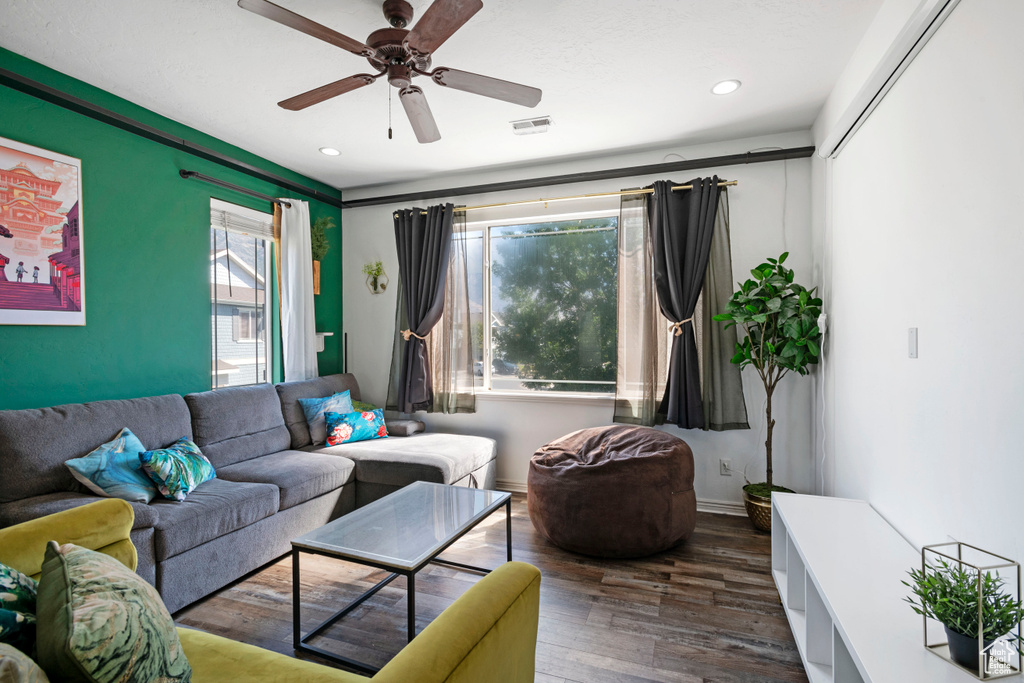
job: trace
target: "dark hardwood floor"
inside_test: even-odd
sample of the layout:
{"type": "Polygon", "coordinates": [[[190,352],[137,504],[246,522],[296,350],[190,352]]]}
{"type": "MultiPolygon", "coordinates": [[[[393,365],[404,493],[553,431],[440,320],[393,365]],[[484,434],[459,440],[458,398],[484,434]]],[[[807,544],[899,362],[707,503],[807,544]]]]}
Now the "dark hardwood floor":
{"type": "MultiPolygon", "coordinates": [[[[681,683],[749,683],[802,682],[807,680],[770,574],[770,536],[754,531],[746,518],[699,513],[696,533],[681,547],[643,560],[600,561],[563,552],[536,534],[528,517],[524,494],[513,495],[513,559],[531,563],[542,569],[542,596],[537,653],[537,683],[636,683],[650,681],[681,683]]],[[[292,655],[291,561],[286,557],[174,615],[177,623],[292,655]]],[[[405,580],[399,578],[314,642],[323,648],[381,666],[405,645],[405,580]]],[[[304,629],[311,628],[385,576],[383,572],[327,558],[305,555],[302,564],[304,629]]],[[[480,576],[432,564],[417,576],[418,629],[422,629],[480,576]]],[[[498,511],[442,555],[449,560],[494,567],[504,560],[505,528],[503,512],[498,511]]]]}

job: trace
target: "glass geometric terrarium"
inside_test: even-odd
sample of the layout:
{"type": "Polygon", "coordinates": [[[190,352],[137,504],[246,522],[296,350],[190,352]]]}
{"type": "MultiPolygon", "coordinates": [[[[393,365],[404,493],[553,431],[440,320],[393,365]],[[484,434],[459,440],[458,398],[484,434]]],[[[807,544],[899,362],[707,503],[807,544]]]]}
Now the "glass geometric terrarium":
{"type": "Polygon", "coordinates": [[[924,646],[930,651],[983,681],[1019,675],[1022,669],[1020,612],[1021,590],[1020,563],[962,542],[950,542],[922,547],[921,574],[913,574],[916,603],[908,599],[923,619],[924,646]],[[924,610],[918,608],[925,602],[930,602],[932,608],[924,610]]]}

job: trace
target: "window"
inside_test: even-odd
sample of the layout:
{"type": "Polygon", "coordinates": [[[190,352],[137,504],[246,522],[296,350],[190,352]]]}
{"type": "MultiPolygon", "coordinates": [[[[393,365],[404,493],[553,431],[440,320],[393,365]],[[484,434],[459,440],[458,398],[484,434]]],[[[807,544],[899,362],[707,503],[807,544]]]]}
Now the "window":
{"type": "Polygon", "coordinates": [[[478,388],[498,391],[548,391],[614,394],[616,375],[617,314],[617,216],[606,212],[558,220],[537,219],[513,224],[467,225],[471,325],[474,350],[474,372],[478,388]]]}
{"type": "Polygon", "coordinates": [[[211,204],[210,262],[212,354],[212,388],[257,384],[271,381],[271,340],[267,323],[270,312],[268,288],[272,239],[272,216],[212,199],[211,204]]]}

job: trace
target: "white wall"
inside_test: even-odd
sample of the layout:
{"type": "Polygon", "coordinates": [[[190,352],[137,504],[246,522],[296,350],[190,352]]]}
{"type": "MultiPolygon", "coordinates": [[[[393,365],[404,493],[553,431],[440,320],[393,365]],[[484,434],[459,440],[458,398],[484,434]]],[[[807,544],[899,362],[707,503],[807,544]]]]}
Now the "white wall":
{"type": "Polygon", "coordinates": [[[832,338],[827,343],[828,454],[835,495],[866,499],[914,544],[944,542],[951,536],[1024,561],[1024,533],[1019,528],[1021,483],[1024,479],[1024,365],[1017,347],[1024,331],[1019,309],[1024,242],[1021,219],[1024,214],[1024,48],[1018,33],[1024,25],[1024,3],[1014,0],[963,0],[835,161],[815,181],[816,209],[830,219],[830,233],[815,238],[824,256],[832,338]],[[920,358],[908,359],[907,329],[920,328],[920,358]]]}
{"type": "MultiPolygon", "coordinates": [[[[810,159],[680,172],[671,176],[676,182],[713,174],[740,181],[730,192],[734,278],[739,279],[766,257],[792,250],[790,262],[806,285],[810,283],[810,159]]],[[[395,288],[382,295],[371,295],[363,283],[362,264],[381,259],[394,284],[398,282],[392,215],[393,205],[343,210],[345,330],[348,334],[349,370],[357,374],[368,401],[384,403],[394,330],[395,288]]],[[[611,424],[612,406],[609,399],[582,399],[559,401],[531,396],[531,400],[481,396],[475,415],[425,416],[429,429],[491,436],[499,442],[498,479],[506,486],[525,485],[529,458],[539,446],[566,433],[584,427],[611,424]]],[[[729,457],[738,471],[751,462],[751,480],[763,479],[763,390],[756,375],[747,370],[743,381],[752,430],[719,433],[668,428],[689,442],[695,454],[697,496],[704,501],[739,502],[743,476],[720,477],[718,458],[729,457]]],[[[417,184],[345,191],[345,199],[529,177],[739,153],[769,147],[803,146],[810,143],[810,134],[805,132],[536,167],[483,172],[456,178],[433,178],[417,184]]],[[[810,489],[812,468],[810,431],[812,383],[796,376],[783,384],[775,399],[777,423],[774,440],[776,480],[802,492],[810,489]]],[[[638,177],[482,195],[451,198],[461,204],[476,204],[616,190],[649,184],[658,178],[638,177]]],[[[552,211],[572,210],[564,204],[552,205],[552,211]]],[[[618,207],[614,198],[605,206],[618,207]]],[[[444,198],[419,203],[441,203],[444,198]]],[[[539,206],[528,209],[533,216],[539,206]]]]}

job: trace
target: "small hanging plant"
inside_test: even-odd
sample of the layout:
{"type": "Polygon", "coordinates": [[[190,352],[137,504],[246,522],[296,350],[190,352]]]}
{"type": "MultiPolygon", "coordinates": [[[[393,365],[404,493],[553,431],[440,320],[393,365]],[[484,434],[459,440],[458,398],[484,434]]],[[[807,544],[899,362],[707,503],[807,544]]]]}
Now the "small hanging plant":
{"type": "Polygon", "coordinates": [[[385,277],[382,261],[379,260],[373,263],[368,263],[363,266],[362,271],[367,277],[369,286],[372,292],[377,292],[386,289],[386,282],[380,282],[381,278],[385,277]]]}
{"type": "Polygon", "coordinates": [[[319,217],[311,226],[311,247],[312,257],[314,261],[321,261],[325,257],[329,250],[330,246],[326,233],[327,230],[337,227],[332,217],[319,217]]]}

